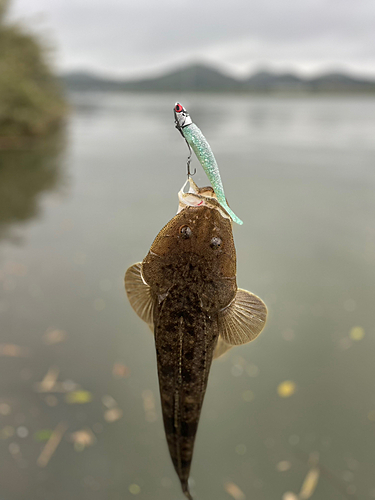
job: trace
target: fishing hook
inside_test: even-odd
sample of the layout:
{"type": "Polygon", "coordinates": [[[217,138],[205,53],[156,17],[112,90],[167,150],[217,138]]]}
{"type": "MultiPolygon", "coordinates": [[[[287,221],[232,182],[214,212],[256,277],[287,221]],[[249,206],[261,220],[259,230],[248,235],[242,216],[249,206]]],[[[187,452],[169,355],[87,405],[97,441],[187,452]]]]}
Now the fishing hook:
{"type": "Polygon", "coordinates": [[[190,170],[191,156],[192,158],[192,151],[190,146],[187,140],[185,138],[185,141],[188,147],[189,153],[187,160],[187,174],[188,178],[194,176],[196,172],[196,168],[194,168],[193,174],[190,170]]]}
{"type": "Polygon", "coordinates": [[[190,170],[190,166],[192,154],[192,151],[190,145],[184,136],[182,130],[177,121],[176,119],[175,121],[175,126],[180,133],[184,139],[187,145],[189,152],[189,154],[187,160],[187,175],[188,177],[192,177],[196,172],[196,168],[194,168],[193,174],[190,170]]]}

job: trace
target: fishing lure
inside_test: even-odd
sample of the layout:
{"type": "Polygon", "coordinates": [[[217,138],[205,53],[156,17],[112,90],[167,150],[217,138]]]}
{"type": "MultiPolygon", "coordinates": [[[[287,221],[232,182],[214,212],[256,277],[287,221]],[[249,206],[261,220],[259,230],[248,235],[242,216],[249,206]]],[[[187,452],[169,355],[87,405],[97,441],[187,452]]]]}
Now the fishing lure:
{"type": "MultiPolygon", "coordinates": [[[[227,203],[221,178],[216,160],[209,144],[201,131],[193,122],[189,114],[186,110],[180,103],[176,103],[174,109],[175,121],[176,127],[187,142],[188,146],[192,148],[206,173],[213,187],[218,200],[221,205],[231,217],[233,221],[240,225],[244,222],[236,216],[227,203]]],[[[189,165],[190,163],[190,156],[188,162],[188,175],[190,175],[189,165]]]]}

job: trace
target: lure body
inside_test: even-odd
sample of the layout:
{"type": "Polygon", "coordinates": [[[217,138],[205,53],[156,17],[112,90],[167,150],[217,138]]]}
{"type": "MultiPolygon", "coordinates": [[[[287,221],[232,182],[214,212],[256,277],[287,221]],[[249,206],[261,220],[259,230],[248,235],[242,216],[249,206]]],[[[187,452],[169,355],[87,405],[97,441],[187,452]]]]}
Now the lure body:
{"type": "Polygon", "coordinates": [[[218,201],[230,216],[234,222],[241,225],[244,224],[242,220],[238,218],[230,208],[227,203],[221,178],[217,162],[210,146],[200,129],[192,122],[190,116],[182,105],[177,102],[174,109],[176,126],[192,149],[196,155],[207,175],[212,185],[218,201]]]}

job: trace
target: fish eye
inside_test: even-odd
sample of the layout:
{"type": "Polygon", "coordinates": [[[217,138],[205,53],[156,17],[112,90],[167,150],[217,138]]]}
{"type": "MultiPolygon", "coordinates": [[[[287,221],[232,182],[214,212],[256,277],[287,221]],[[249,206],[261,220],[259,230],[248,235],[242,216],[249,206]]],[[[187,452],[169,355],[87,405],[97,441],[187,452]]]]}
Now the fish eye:
{"type": "Polygon", "coordinates": [[[222,240],[218,237],[213,237],[211,240],[210,245],[212,249],[216,249],[220,247],[222,243],[222,240]]]}
{"type": "Polygon", "coordinates": [[[191,229],[188,225],[184,225],[180,227],[179,232],[181,236],[182,239],[188,239],[190,238],[192,234],[192,230],[191,229]]]}
{"type": "Polygon", "coordinates": [[[175,109],[176,112],[179,113],[183,110],[183,108],[180,104],[176,104],[175,109]]]}

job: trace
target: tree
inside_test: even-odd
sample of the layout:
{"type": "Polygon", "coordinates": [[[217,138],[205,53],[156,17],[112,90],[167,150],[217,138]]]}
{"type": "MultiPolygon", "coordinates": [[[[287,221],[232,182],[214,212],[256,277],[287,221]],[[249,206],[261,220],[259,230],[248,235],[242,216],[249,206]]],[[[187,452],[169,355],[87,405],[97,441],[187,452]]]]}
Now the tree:
{"type": "Polygon", "coordinates": [[[34,35],[27,33],[25,28],[7,23],[5,18],[7,8],[9,4],[9,0],[0,0],[0,137],[36,137],[45,135],[60,124],[66,113],[67,107],[59,84],[47,62],[47,51],[40,40],[34,35]]]}

